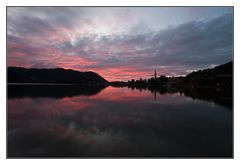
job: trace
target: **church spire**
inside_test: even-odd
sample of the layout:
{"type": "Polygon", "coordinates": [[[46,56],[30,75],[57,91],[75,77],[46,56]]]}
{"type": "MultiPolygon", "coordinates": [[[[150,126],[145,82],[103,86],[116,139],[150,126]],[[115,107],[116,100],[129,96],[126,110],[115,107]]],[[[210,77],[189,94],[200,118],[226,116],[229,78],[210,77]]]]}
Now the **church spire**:
{"type": "Polygon", "coordinates": [[[155,68],[154,78],[156,79],[157,75],[156,70],[155,68]]]}

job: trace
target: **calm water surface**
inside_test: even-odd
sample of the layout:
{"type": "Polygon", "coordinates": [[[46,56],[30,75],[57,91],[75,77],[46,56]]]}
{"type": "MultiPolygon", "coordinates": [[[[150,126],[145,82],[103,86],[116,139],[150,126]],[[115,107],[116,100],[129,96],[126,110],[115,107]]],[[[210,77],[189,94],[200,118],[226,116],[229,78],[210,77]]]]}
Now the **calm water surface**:
{"type": "Polygon", "coordinates": [[[179,93],[154,94],[147,90],[134,90],[127,88],[116,88],[112,87],[100,88],[96,88],[72,86],[67,87],[29,86],[13,86],[8,88],[8,127],[7,138],[8,146],[7,151],[9,157],[115,157],[222,157],[228,157],[232,156],[232,112],[231,108],[224,107],[211,102],[191,98],[179,93]]]}

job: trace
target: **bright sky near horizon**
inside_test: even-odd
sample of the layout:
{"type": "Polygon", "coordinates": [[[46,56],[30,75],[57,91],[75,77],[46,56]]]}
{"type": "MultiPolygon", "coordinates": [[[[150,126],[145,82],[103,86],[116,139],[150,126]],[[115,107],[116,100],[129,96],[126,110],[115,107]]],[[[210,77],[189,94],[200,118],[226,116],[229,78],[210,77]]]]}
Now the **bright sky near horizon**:
{"type": "Polygon", "coordinates": [[[216,65],[225,63],[233,59],[233,7],[7,7],[7,54],[8,66],[14,66],[42,68],[54,68],[59,67],[83,71],[93,71],[98,73],[109,81],[148,78],[153,75],[155,68],[160,76],[160,74],[171,76],[184,75],[194,70],[211,67],[216,65]]]}

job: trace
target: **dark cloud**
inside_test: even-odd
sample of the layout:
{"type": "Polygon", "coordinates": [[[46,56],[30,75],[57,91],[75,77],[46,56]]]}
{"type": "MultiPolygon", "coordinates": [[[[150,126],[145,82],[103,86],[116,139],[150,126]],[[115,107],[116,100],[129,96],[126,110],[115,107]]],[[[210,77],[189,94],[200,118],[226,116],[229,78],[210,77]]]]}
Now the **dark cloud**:
{"type": "MultiPolygon", "coordinates": [[[[124,20],[131,16],[121,14],[116,20],[108,18],[99,20],[95,15],[104,12],[101,15],[112,12],[107,12],[102,9],[82,8],[63,8],[59,7],[55,8],[50,7],[42,8],[29,7],[25,8],[9,8],[7,21],[8,39],[8,58],[11,65],[11,59],[15,59],[12,64],[17,64],[17,60],[23,65],[25,64],[20,59],[24,60],[26,64],[38,67],[65,67],[57,65],[63,64],[63,59],[67,59],[67,67],[81,70],[104,69],[130,68],[144,72],[150,72],[155,69],[159,70],[163,73],[171,75],[187,74],[190,70],[205,68],[230,61],[233,57],[233,13],[223,15],[209,19],[201,19],[179,24],[162,30],[151,30],[150,26],[141,20],[133,23],[122,32],[105,34],[94,32],[90,33],[91,29],[98,30],[102,28],[103,31],[107,29],[106,22],[111,26],[110,22],[124,21],[124,20]],[[105,25],[100,27],[101,20],[105,25]],[[71,57],[75,61],[70,61],[71,57]]],[[[119,10],[112,10],[116,14],[120,14],[119,10]]],[[[126,24],[118,22],[119,27],[126,24]]],[[[127,74],[128,69],[123,69],[127,74]]]]}
{"type": "Polygon", "coordinates": [[[110,49],[111,54],[101,55],[101,47],[97,51],[102,59],[95,67],[109,67],[128,66],[141,67],[162,66],[160,65],[169,66],[170,70],[177,70],[175,69],[170,69],[173,65],[181,66],[185,66],[185,68],[191,69],[205,67],[210,67],[211,65],[223,63],[232,60],[232,38],[233,34],[232,28],[233,24],[232,19],[232,15],[228,14],[209,21],[194,21],[183,24],[171,29],[157,32],[139,34],[137,35],[126,34],[121,36],[104,36],[90,45],[88,44],[94,40],[85,40],[85,45],[91,48],[95,45],[106,45],[107,49],[110,49]]]}

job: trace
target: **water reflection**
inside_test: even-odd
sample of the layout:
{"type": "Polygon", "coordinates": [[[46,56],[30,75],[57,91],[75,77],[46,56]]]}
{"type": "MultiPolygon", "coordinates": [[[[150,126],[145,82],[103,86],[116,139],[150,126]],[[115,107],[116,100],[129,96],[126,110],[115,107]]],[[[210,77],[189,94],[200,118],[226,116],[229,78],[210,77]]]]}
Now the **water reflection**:
{"type": "Polygon", "coordinates": [[[162,95],[169,94],[173,95],[174,94],[178,94],[183,95],[190,98],[195,99],[207,101],[215,103],[228,108],[231,110],[232,110],[233,106],[233,96],[231,88],[228,89],[230,90],[223,90],[216,88],[197,87],[189,86],[165,87],[164,86],[158,87],[150,86],[148,87],[128,87],[132,89],[132,90],[136,90],[135,89],[140,91],[145,90],[145,91],[148,90],[153,94],[155,100],[156,100],[158,95],[162,95]]]}
{"type": "Polygon", "coordinates": [[[79,95],[84,95],[86,96],[95,95],[105,88],[107,87],[105,86],[90,86],[70,85],[8,85],[8,98],[12,98],[31,97],[49,97],[56,98],[71,97],[79,95]]]}
{"type": "Polygon", "coordinates": [[[94,90],[97,94],[84,94],[80,89],[75,91],[81,91],[79,94],[66,94],[66,96],[60,95],[58,90],[50,90],[53,87],[48,87],[49,90],[45,90],[41,87],[31,87],[32,92],[28,92],[26,87],[17,87],[20,94],[16,95],[15,90],[8,90],[8,156],[13,157],[86,157],[195,157],[228,157],[232,155],[232,112],[224,107],[213,104],[209,102],[194,100],[179,93],[172,93],[158,94],[155,101],[151,92],[147,90],[134,90],[127,88],[118,88],[108,87],[102,90],[94,90]],[[43,93],[41,95],[33,94],[39,90],[43,93]],[[58,94],[53,95],[54,91],[58,94]]]}

